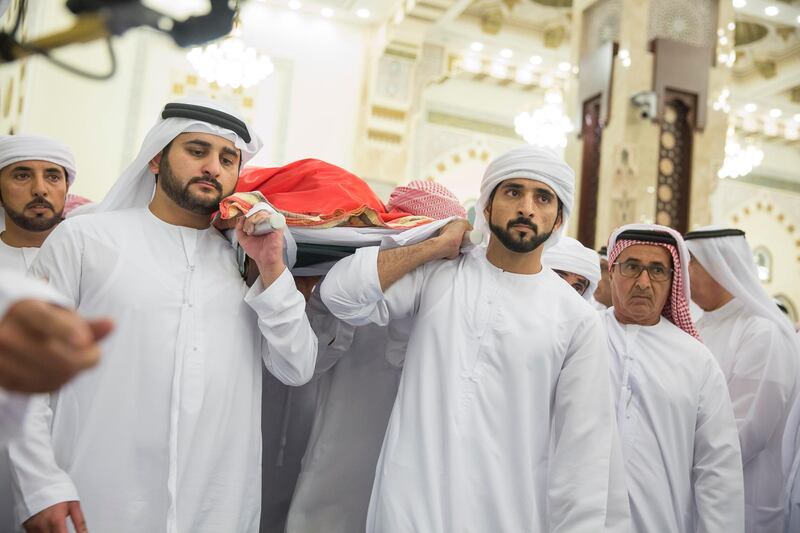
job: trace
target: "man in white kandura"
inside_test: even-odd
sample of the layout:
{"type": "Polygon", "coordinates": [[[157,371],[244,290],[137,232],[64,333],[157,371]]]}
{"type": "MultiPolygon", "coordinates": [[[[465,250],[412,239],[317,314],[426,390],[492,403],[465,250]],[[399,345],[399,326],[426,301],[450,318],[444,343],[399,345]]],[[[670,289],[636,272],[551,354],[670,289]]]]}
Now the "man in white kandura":
{"type": "Polygon", "coordinates": [[[745,521],[747,533],[769,533],[782,531],[783,523],[783,475],[781,467],[781,443],[787,418],[797,390],[797,378],[800,356],[794,330],[762,287],[750,247],[742,230],[716,227],[703,227],[685,234],[684,238],[692,257],[689,267],[692,299],[705,311],[696,323],[703,342],[715,356],[725,376],[737,423],[742,454],[745,495],[745,521]]]}
{"type": "Polygon", "coordinates": [[[563,236],[556,245],[549,248],[542,253],[542,264],[552,269],[589,303],[595,302],[594,295],[601,277],[599,254],[592,249],[583,246],[577,239],[563,236]]]}
{"type": "MultiPolygon", "coordinates": [[[[784,533],[792,533],[800,530],[800,392],[795,395],[795,399],[787,419],[782,439],[781,458],[784,486],[784,533]]],[[[800,330],[795,335],[795,341],[800,348],[800,330]]]]}
{"type": "MultiPolygon", "coordinates": [[[[0,137],[0,269],[8,269],[20,273],[26,273],[44,241],[62,219],[68,191],[76,176],[76,167],[72,153],[66,145],[52,138],[36,135],[9,135],[0,137]]],[[[13,531],[16,527],[13,510],[12,477],[6,447],[0,447],[0,531],[13,531]]]]}
{"type": "Polygon", "coordinates": [[[367,532],[382,533],[424,531],[496,533],[502,531],[598,532],[605,528],[613,424],[607,376],[608,355],[599,316],[551,270],[541,266],[542,250],[559,239],[572,208],[575,182],[572,170],[552,151],[526,146],[501,155],[489,165],[482,180],[475,228],[489,237],[488,247],[479,246],[462,255],[459,251],[469,224],[463,220],[450,223],[438,236],[418,244],[390,250],[363,248],[333,267],[320,288],[323,301],[336,316],[354,325],[381,324],[411,316],[414,320],[402,376],[378,464],[368,513],[367,532]]]}
{"type": "Polygon", "coordinates": [[[73,155],[66,145],[52,138],[35,135],[0,136],[0,267],[23,272],[28,270],[43,242],[62,219],[68,190],[76,178],[76,169],[73,155]]]}
{"type": "Polygon", "coordinates": [[[17,485],[17,516],[29,531],[45,531],[70,519],[79,530],[126,532],[254,532],[258,530],[260,499],[260,405],[262,363],[285,383],[302,384],[312,377],[317,345],[304,311],[305,303],[283,261],[282,231],[253,237],[253,224],[238,221],[238,241],[259,267],[260,278],[249,291],[239,273],[233,247],[209,222],[221,198],[233,191],[242,165],[255,154],[261,143],[242,120],[218,104],[194,98],[166,105],[136,159],[123,173],[102,202],[60,224],[42,248],[31,269],[65,294],[82,315],[108,314],[118,326],[105,342],[102,362],[48,399],[33,403],[24,438],[9,447],[17,485]]]}
{"type": "Polygon", "coordinates": [[[741,457],[735,420],[724,377],[712,354],[699,340],[689,312],[688,251],[679,233],[663,226],[634,224],[621,227],[613,233],[608,244],[613,306],[603,314],[612,355],[612,382],[617,391],[617,415],[634,531],[638,533],[668,532],[675,533],[744,533],[744,503],[741,457]]]}
{"type": "MultiPolygon", "coordinates": [[[[409,320],[394,321],[387,326],[371,324],[355,328],[333,317],[319,298],[319,292],[315,291],[309,303],[309,315],[320,340],[316,372],[320,375],[316,415],[289,512],[286,533],[321,531],[328,533],[349,533],[365,530],[369,500],[379,454],[397,392],[411,324],[409,320]]],[[[452,193],[440,184],[427,181],[413,181],[394,190],[387,205],[388,209],[438,219],[453,217],[466,218],[466,212],[452,193]]]]}

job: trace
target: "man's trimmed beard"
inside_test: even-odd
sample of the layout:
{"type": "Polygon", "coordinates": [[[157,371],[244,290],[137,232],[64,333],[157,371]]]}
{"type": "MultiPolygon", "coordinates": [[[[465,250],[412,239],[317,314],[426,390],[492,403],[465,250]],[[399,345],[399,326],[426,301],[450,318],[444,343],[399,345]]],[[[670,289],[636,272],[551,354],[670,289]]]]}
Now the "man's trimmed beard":
{"type": "Polygon", "coordinates": [[[535,250],[547,240],[552,235],[553,229],[545,233],[539,234],[537,225],[526,218],[517,218],[509,222],[505,229],[497,225],[492,222],[490,212],[489,223],[489,227],[493,235],[509,250],[516,253],[529,253],[535,250]],[[514,225],[526,225],[534,231],[532,237],[526,237],[521,233],[519,237],[515,237],[510,228],[514,225]]]}
{"type": "Polygon", "coordinates": [[[220,182],[213,178],[205,176],[193,177],[184,185],[173,173],[169,164],[167,154],[164,154],[159,163],[158,181],[165,194],[178,206],[193,213],[203,215],[211,215],[219,209],[219,203],[225,195],[220,182]],[[189,189],[191,185],[200,182],[206,182],[215,187],[218,195],[214,198],[203,198],[193,195],[189,189]]]}
{"type": "Polygon", "coordinates": [[[18,227],[26,231],[37,232],[42,232],[50,230],[63,220],[63,207],[60,212],[56,212],[52,204],[48,201],[42,198],[37,198],[26,205],[23,211],[16,211],[1,202],[0,203],[11,221],[18,227]],[[41,206],[49,207],[53,212],[53,216],[47,217],[40,215],[28,216],[23,212],[29,208],[36,207],[41,206]]]}

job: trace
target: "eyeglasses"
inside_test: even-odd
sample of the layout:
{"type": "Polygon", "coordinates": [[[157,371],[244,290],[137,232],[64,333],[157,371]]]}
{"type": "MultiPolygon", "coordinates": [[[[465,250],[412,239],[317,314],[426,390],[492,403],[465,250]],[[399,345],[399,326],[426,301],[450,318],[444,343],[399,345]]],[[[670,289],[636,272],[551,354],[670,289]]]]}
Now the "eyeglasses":
{"type": "Polygon", "coordinates": [[[626,261],[624,262],[616,262],[612,265],[617,265],[621,274],[626,277],[633,278],[638,278],[644,270],[647,270],[649,278],[653,281],[666,281],[670,279],[672,275],[673,269],[660,264],[656,264],[644,265],[638,262],[632,261],[626,261]]]}

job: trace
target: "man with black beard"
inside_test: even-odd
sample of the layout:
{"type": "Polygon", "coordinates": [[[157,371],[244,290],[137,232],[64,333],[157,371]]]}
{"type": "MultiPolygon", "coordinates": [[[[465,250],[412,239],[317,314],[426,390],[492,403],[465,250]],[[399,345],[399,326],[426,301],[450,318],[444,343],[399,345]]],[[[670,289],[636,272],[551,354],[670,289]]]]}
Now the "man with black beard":
{"type": "Polygon", "coordinates": [[[321,286],[322,301],[339,318],[355,326],[410,318],[414,321],[402,376],[376,471],[367,520],[367,533],[404,533],[410,531],[440,531],[488,533],[513,531],[594,532],[625,529],[628,518],[624,493],[618,503],[609,495],[613,422],[608,376],[608,351],[599,317],[566,282],[541,264],[542,251],[559,240],[573,205],[574,173],[559,157],[547,150],[524,146],[496,158],[486,169],[476,210],[476,236],[489,237],[488,245],[460,253],[468,222],[460,220],[448,224],[439,235],[416,245],[388,250],[362,248],[333,267],[321,286]]]}
{"type": "Polygon", "coordinates": [[[76,176],[74,157],[66,145],[52,138],[33,135],[0,136],[0,267],[23,272],[27,271],[43,242],[61,220],[68,191],[76,176]]]}
{"type": "MultiPolygon", "coordinates": [[[[27,272],[43,242],[61,220],[68,189],[76,177],[74,157],[66,145],[52,138],[35,135],[0,136],[0,270],[5,269],[22,274],[27,272]]],[[[11,490],[11,473],[5,446],[0,446],[0,531],[12,531],[16,528],[13,519],[13,500],[11,490]]]]}
{"type": "Polygon", "coordinates": [[[70,520],[76,529],[122,533],[169,531],[257,533],[260,505],[261,411],[262,365],[285,384],[299,385],[312,378],[318,345],[305,313],[305,303],[284,263],[282,231],[254,237],[252,221],[238,223],[238,241],[256,264],[261,275],[249,290],[239,273],[235,253],[228,240],[209,224],[221,198],[234,190],[242,166],[255,154],[261,142],[243,120],[215,102],[195,99],[167,104],[145,139],[141,151],[99,204],[83,207],[52,232],[30,269],[32,273],[48,280],[82,316],[109,316],[118,327],[105,341],[103,361],[48,399],[32,401],[24,438],[9,445],[15,487],[17,522],[30,531],[65,531],[70,520]]]}

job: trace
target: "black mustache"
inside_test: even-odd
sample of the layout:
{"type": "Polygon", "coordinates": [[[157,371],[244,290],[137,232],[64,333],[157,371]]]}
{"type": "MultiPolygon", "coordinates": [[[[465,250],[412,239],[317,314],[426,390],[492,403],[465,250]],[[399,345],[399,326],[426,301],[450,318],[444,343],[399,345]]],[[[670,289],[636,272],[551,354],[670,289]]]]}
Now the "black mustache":
{"type": "Polygon", "coordinates": [[[200,183],[207,183],[211,185],[220,193],[222,193],[222,186],[216,179],[207,177],[195,177],[190,179],[186,186],[187,189],[191,184],[200,183]]]}
{"type": "Polygon", "coordinates": [[[39,198],[39,199],[34,200],[27,204],[25,208],[46,207],[54,211],[54,209],[51,203],[43,199],[39,198]]]}
{"type": "Polygon", "coordinates": [[[538,234],[538,226],[532,222],[528,218],[520,217],[508,223],[507,228],[511,229],[512,226],[519,225],[524,225],[530,227],[534,232],[538,234]]]}

